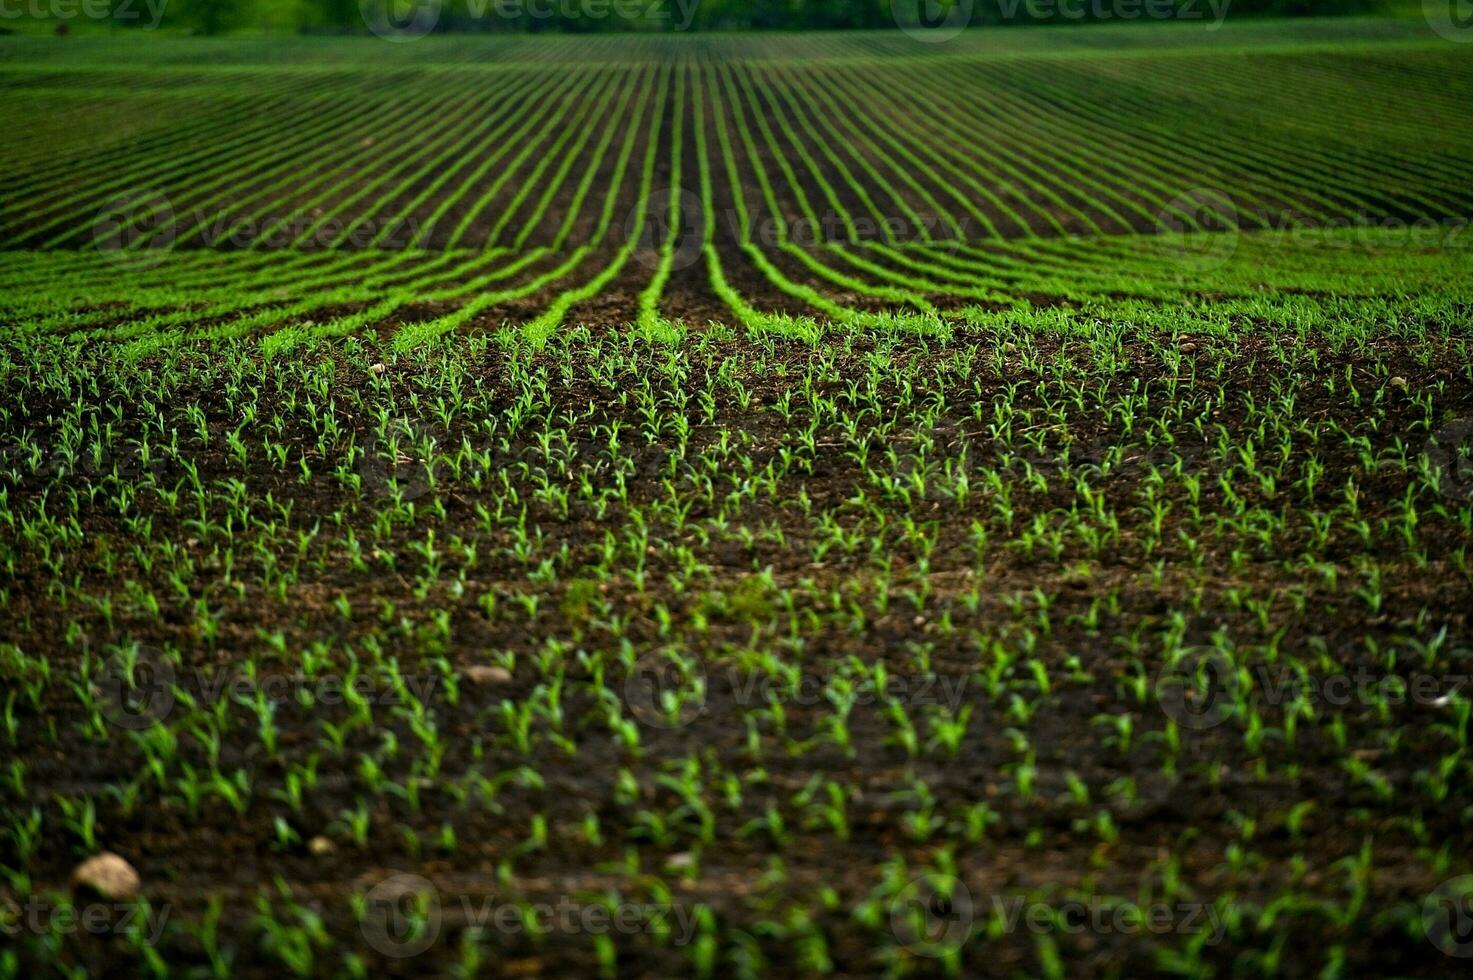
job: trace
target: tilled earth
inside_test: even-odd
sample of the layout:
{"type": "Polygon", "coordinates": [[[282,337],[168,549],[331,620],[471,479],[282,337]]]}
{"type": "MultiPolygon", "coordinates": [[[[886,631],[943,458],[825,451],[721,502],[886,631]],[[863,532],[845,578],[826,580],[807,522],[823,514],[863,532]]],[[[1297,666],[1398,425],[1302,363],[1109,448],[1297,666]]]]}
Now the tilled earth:
{"type": "Polygon", "coordinates": [[[7,340],[3,364],[0,639],[5,756],[0,787],[0,972],[419,975],[452,973],[1116,975],[1242,973],[1445,976],[1468,951],[1455,914],[1469,891],[1469,716],[1473,391],[1465,309],[1406,304],[1392,327],[1323,334],[1242,320],[1162,331],[1080,315],[1071,333],[972,322],[938,337],[835,332],[814,343],[709,330],[669,348],[609,329],[569,331],[539,351],[497,335],[467,335],[397,356],[370,339],[325,342],[272,359],[251,342],[183,347],[133,362],[106,345],[7,340]],[[70,881],[83,859],[116,853],[142,880],[109,896],[70,881]]]}

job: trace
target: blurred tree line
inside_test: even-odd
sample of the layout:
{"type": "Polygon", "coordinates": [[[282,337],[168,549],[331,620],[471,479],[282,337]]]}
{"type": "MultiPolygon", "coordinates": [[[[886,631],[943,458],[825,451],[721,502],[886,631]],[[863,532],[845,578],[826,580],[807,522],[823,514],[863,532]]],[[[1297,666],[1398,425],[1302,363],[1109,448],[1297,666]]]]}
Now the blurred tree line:
{"type": "MultiPolygon", "coordinates": [[[[793,30],[883,29],[897,26],[891,0],[168,0],[164,23],[210,35],[238,28],[294,29],[307,32],[354,33],[365,31],[363,5],[438,3],[437,32],[556,33],[700,30],[793,30]]],[[[935,15],[957,2],[971,2],[970,23],[975,25],[1060,23],[1084,21],[1119,18],[1113,11],[1134,5],[1168,3],[1194,20],[1211,16],[1209,0],[892,0],[935,15]]],[[[1230,0],[1229,17],[1377,13],[1391,0],[1230,0]]]]}

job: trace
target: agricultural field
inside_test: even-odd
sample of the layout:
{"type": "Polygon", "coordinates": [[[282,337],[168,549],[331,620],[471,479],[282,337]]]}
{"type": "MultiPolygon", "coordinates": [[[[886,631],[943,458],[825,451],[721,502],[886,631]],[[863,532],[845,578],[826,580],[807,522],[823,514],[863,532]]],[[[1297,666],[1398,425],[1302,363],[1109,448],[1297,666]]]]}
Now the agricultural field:
{"type": "Polygon", "coordinates": [[[1473,954],[1473,229],[1473,53],[1413,20],[1310,20],[979,30],[934,46],[901,34],[361,38],[1,37],[0,391],[0,976],[1420,976],[1457,976],[1473,954]]]}

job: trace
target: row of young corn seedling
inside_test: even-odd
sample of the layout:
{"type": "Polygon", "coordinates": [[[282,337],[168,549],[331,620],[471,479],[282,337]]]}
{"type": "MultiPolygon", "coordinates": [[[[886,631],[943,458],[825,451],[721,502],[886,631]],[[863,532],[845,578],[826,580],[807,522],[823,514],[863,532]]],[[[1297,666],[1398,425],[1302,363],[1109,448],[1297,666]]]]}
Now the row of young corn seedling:
{"type": "MultiPolygon", "coordinates": [[[[1455,440],[1472,391],[1460,304],[1427,300],[1245,300],[1198,313],[1124,304],[1116,318],[964,310],[945,339],[853,327],[810,340],[719,330],[656,346],[644,336],[566,327],[533,346],[515,332],[437,341],[398,355],[357,339],[311,342],[269,358],[252,339],[223,339],[127,359],[117,349],[27,333],[6,340],[5,377],[31,379],[3,407],[3,672],[0,885],[16,910],[55,905],[74,862],[105,849],[137,863],[159,928],[112,933],[106,950],[140,969],[377,973],[414,937],[434,935],[420,955],[445,971],[522,957],[609,974],[630,968],[754,974],[796,961],[807,971],[976,972],[998,962],[1025,973],[1065,974],[1101,942],[1144,969],[1355,973],[1376,961],[1363,936],[1433,970],[1445,956],[1424,934],[1422,899],[1460,874],[1467,775],[1471,502],[1455,440]],[[565,928],[538,910],[553,892],[578,903],[680,905],[690,930],[565,928]],[[1068,908],[1192,904],[1169,932],[1074,930],[1068,908]],[[424,878],[385,951],[373,868],[424,878]],[[476,925],[461,903],[486,896],[516,911],[516,928],[476,925]],[[1015,898],[1041,909],[1036,929],[1008,914],[1015,898]]],[[[92,936],[24,915],[4,969],[87,962],[92,936]]]]}

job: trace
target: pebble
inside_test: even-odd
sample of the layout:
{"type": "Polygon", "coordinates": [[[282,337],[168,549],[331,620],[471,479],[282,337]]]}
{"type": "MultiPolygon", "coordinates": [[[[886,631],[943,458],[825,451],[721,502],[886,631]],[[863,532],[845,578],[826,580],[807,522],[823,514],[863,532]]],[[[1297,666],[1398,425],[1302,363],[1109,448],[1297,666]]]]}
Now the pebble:
{"type": "Polygon", "coordinates": [[[511,673],[504,668],[498,666],[484,665],[476,665],[464,669],[464,677],[473,684],[483,685],[502,684],[509,683],[512,679],[511,673]]]}
{"type": "Polygon", "coordinates": [[[109,901],[124,901],[134,898],[139,894],[141,882],[139,874],[126,860],[113,852],[103,852],[88,859],[76,868],[72,876],[73,889],[86,889],[109,901]]]}

